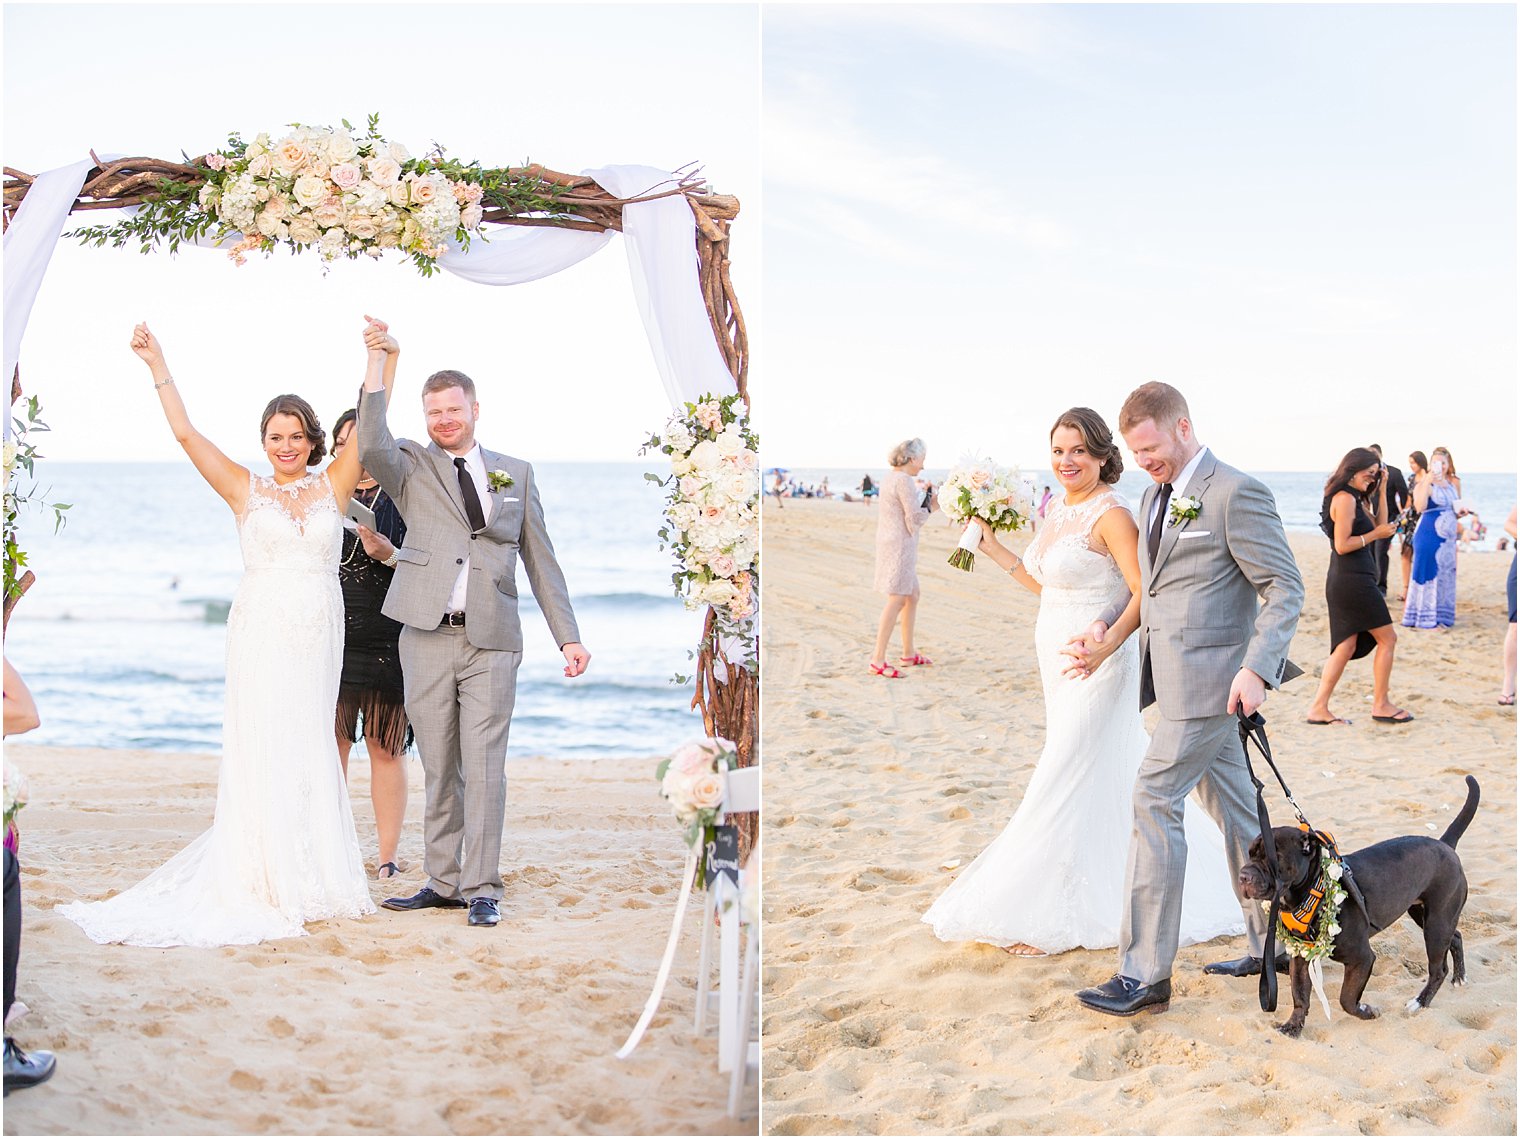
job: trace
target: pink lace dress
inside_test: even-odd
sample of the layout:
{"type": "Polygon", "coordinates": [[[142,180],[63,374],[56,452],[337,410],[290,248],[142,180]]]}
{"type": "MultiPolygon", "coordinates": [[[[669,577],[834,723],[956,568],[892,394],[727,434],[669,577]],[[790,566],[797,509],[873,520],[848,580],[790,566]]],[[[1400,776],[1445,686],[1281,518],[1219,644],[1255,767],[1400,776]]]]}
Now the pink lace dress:
{"type": "Polygon", "coordinates": [[[895,469],[882,480],[879,493],[874,590],[891,595],[915,595],[920,591],[916,570],[919,531],[931,513],[921,505],[923,495],[912,476],[895,469]]]}

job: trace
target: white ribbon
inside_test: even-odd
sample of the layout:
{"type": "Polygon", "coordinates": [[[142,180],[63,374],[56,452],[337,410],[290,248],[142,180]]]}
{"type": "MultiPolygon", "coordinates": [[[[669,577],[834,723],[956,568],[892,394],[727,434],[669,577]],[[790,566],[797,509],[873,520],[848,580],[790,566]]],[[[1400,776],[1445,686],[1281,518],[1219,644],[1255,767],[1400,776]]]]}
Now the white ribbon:
{"type": "Polygon", "coordinates": [[[1323,959],[1316,957],[1308,962],[1308,969],[1313,988],[1321,1003],[1328,1021],[1333,1020],[1323,980],[1323,959]]]}
{"type": "Polygon", "coordinates": [[[974,555],[978,551],[982,537],[982,533],[977,521],[973,519],[969,521],[958,543],[958,548],[974,555]]]}
{"type": "Polygon", "coordinates": [[[683,872],[682,886],[666,947],[657,974],[653,990],[635,1026],[624,1044],[615,1054],[618,1059],[626,1059],[640,1042],[662,998],[664,989],[668,981],[691,892],[700,844],[692,848],[688,854],[683,872]]]}

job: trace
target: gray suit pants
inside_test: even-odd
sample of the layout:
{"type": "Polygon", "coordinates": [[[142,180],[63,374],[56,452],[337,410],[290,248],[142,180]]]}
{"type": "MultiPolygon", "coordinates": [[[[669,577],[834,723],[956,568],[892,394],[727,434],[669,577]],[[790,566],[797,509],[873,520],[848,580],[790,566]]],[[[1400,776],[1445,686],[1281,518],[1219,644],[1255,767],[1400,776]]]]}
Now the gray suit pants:
{"type": "MultiPolygon", "coordinates": [[[[1238,875],[1252,841],[1259,833],[1254,794],[1237,733],[1237,719],[1232,714],[1197,719],[1160,721],[1139,771],[1133,795],[1134,825],[1127,867],[1125,907],[1119,935],[1120,973],[1148,985],[1170,976],[1178,944],[1187,849],[1183,823],[1184,799],[1197,786],[1199,803],[1222,829],[1232,886],[1239,897],[1238,875]]],[[[1257,902],[1242,900],[1251,955],[1261,956],[1267,919],[1257,902]]]]}
{"type": "Polygon", "coordinates": [[[470,643],[464,628],[448,627],[425,631],[404,625],[400,637],[400,657],[404,675],[406,711],[416,737],[425,774],[424,865],[432,889],[446,898],[501,898],[504,888],[499,866],[506,796],[504,764],[521,652],[480,649],[470,643]]]}

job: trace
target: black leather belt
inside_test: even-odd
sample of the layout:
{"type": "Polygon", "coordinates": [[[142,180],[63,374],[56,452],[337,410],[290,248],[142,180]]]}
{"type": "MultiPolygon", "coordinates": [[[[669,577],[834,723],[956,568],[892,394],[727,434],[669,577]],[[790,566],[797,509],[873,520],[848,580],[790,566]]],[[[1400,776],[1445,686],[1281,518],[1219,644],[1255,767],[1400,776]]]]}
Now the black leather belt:
{"type": "Polygon", "coordinates": [[[440,627],[450,626],[453,627],[464,627],[466,622],[464,611],[446,613],[440,623],[440,627]]]}

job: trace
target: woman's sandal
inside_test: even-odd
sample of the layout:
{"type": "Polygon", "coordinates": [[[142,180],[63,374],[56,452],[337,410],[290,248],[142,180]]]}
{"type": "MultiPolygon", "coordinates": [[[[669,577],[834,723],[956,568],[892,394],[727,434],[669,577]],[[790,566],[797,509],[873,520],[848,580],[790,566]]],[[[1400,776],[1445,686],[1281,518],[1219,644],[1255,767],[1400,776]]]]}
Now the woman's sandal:
{"type": "Polygon", "coordinates": [[[1513,706],[1516,702],[1515,694],[1501,694],[1497,701],[1498,704],[1504,706],[1513,706]]]}
{"type": "Polygon", "coordinates": [[[924,666],[933,664],[932,660],[920,654],[916,653],[911,657],[901,657],[899,663],[909,666],[924,666]]]}
{"type": "Polygon", "coordinates": [[[903,675],[901,671],[894,667],[885,663],[879,664],[871,662],[869,667],[874,674],[890,678],[901,678],[903,675]]]}
{"type": "Polygon", "coordinates": [[[1027,958],[1034,958],[1048,956],[1047,952],[1022,942],[1000,947],[1002,951],[1012,956],[1027,958]]]}
{"type": "Polygon", "coordinates": [[[377,879],[384,880],[396,877],[400,874],[400,869],[395,862],[388,861],[381,864],[377,869],[377,879]],[[391,871],[389,874],[383,873],[388,867],[391,871]]]}

